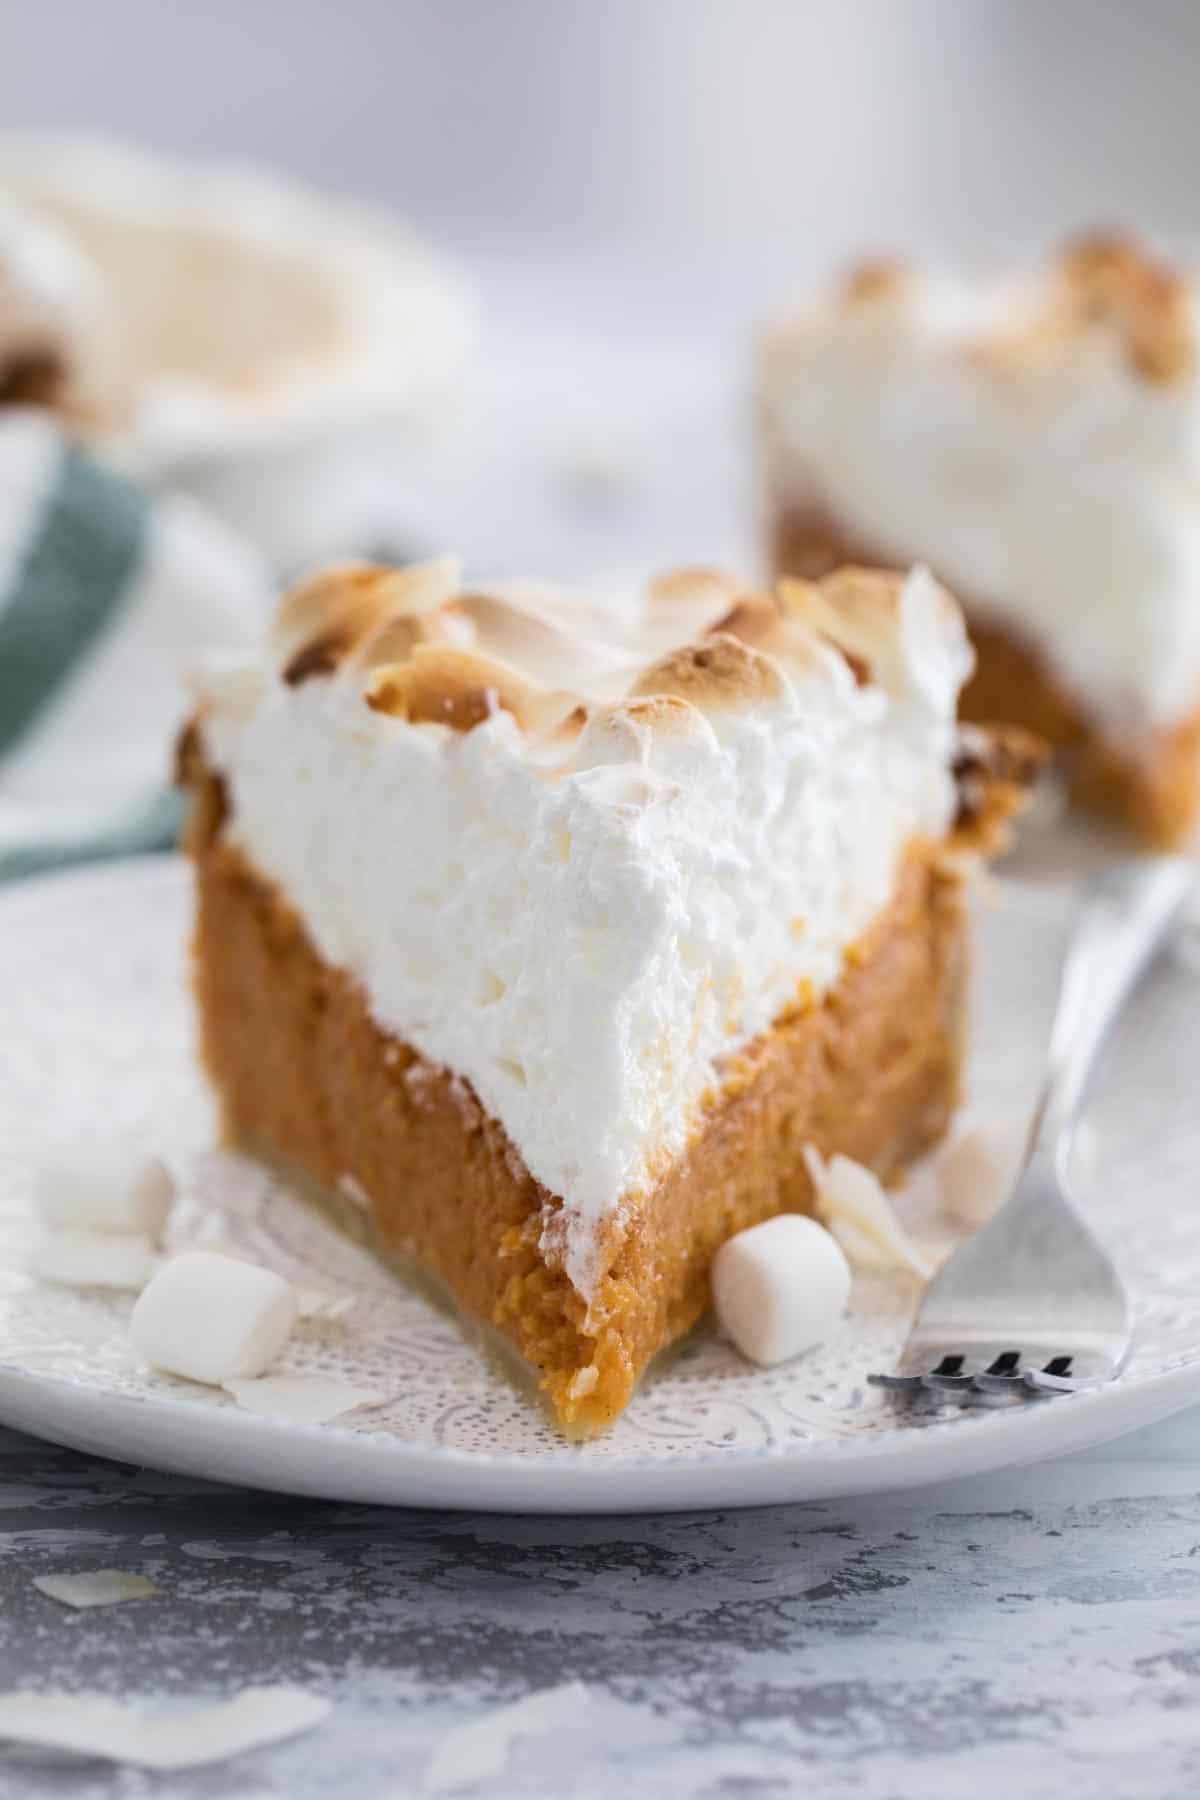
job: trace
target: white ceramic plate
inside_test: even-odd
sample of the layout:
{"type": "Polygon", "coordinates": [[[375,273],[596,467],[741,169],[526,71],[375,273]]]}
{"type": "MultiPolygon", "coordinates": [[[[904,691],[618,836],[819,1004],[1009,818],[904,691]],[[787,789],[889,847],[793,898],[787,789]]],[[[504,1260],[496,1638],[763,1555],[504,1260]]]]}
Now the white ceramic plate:
{"type": "MultiPolygon", "coordinates": [[[[211,1152],[211,1110],[193,1059],[186,985],[187,877],[182,863],[164,858],[74,874],[7,890],[0,902],[0,1419],[71,1446],[165,1469],[334,1499],[470,1508],[581,1512],[746,1505],[900,1487],[1037,1459],[1104,1440],[1200,1399],[1200,1227],[1195,1208],[1200,1137],[1192,1096],[1200,1057],[1199,979],[1183,959],[1168,958],[1137,1001],[1095,1105],[1088,1204],[1132,1283],[1139,1317],[1135,1354],[1122,1380],[1099,1392],[996,1411],[899,1413],[864,1382],[868,1370],[889,1364],[903,1335],[912,1292],[860,1284],[850,1317],[835,1341],[782,1370],[750,1369],[710,1333],[700,1333],[638,1396],[610,1435],[582,1448],[563,1447],[534,1410],[460,1341],[451,1323],[344,1242],[253,1165],[211,1152]],[[309,1286],[356,1298],[343,1327],[302,1327],[287,1354],[288,1369],[322,1371],[387,1393],[386,1405],[317,1427],[245,1414],[225,1395],[139,1369],[125,1347],[128,1299],[38,1284],[22,1271],[30,1171],[65,1134],[140,1126],[183,1170],[188,1196],[174,1238],[240,1247],[309,1286]]],[[[974,1100],[989,1107],[1019,1105],[1033,1087],[1068,906],[1061,892],[1009,885],[981,916],[974,1100]]],[[[918,1181],[904,1203],[918,1234],[931,1234],[930,1183],[918,1181]]]]}

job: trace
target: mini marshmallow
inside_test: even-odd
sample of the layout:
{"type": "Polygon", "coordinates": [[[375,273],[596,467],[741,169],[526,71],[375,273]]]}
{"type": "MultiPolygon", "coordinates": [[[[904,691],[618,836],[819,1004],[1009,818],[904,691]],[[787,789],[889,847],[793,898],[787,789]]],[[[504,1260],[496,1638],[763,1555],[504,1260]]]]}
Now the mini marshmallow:
{"type": "Polygon", "coordinates": [[[82,1227],[94,1232],[142,1233],[159,1242],[176,1192],[173,1177],[160,1156],[143,1154],[117,1143],[101,1142],[76,1146],[64,1156],[42,1166],[34,1180],[33,1205],[36,1216],[47,1228],[82,1227]]]}
{"type": "Polygon", "coordinates": [[[63,1227],[42,1231],[35,1240],[27,1264],[31,1273],[59,1285],[134,1290],[142,1289],[150,1278],[155,1265],[156,1249],[154,1241],[145,1233],[116,1233],[76,1227],[63,1227]]]}
{"type": "Polygon", "coordinates": [[[211,1385],[261,1375],[284,1347],[296,1319],[296,1302],[290,1283],[268,1269],[208,1251],[189,1251],[175,1257],[162,1267],[138,1299],[130,1321],[130,1340],[135,1351],[147,1362],[171,1373],[211,1385]]]}
{"type": "Polygon", "coordinates": [[[766,1368],[790,1359],[825,1339],[844,1313],[851,1286],[851,1271],[844,1253],[830,1233],[812,1219],[798,1214],[784,1213],[731,1237],[719,1250],[712,1266],[712,1288],[718,1323],[744,1357],[766,1368]]]}

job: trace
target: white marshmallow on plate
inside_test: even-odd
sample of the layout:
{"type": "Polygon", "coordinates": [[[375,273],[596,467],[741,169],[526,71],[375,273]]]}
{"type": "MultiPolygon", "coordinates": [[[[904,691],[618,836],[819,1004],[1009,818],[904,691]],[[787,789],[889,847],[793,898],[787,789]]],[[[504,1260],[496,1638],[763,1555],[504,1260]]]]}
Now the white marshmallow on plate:
{"type": "Polygon", "coordinates": [[[851,1287],[851,1270],[844,1253],[831,1234],[812,1218],[785,1212],[733,1236],[718,1251],[712,1266],[713,1299],[719,1326],[746,1358],[766,1368],[788,1360],[826,1339],[844,1313],[851,1287]]]}
{"type": "Polygon", "coordinates": [[[173,1176],[161,1158],[117,1140],[74,1145],[66,1154],[44,1164],[34,1177],[33,1210],[42,1224],[51,1229],[81,1227],[95,1232],[144,1233],[158,1243],[164,1231],[175,1191],[173,1176]]]}
{"type": "Polygon", "coordinates": [[[93,1287],[138,1290],[149,1280],[156,1261],[156,1245],[149,1235],[142,1233],[112,1233],[77,1227],[65,1226],[42,1231],[34,1241],[28,1259],[29,1271],[45,1280],[66,1286],[93,1287]]]}
{"type": "Polygon", "coordinates": [[[132,1347],[146,1362],[168,1372],[211,1385],[261,1375],[283,1349],[296,1320],[296,1300],[290,1283],[271,1270],[209,1251],[188,1251],[165,1263],[140,1295],[132,1313],[129,1330],[132,1347]]]}

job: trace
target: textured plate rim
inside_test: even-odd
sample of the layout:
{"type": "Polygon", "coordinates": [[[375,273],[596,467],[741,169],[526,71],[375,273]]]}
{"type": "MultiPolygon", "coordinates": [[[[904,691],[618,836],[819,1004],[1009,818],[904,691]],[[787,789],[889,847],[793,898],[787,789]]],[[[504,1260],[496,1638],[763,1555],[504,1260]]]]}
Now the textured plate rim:
{"type": "Polygon", "coordinates": [[[565,1451],[522,1457],[405,1444],[332,1426],[301,1425],[163,1396],[127,1396],[0,1365],[0,1416],[6,1424],[73,1449],[176,1474],[334,1502],[522,1513],[600,1514],[755,1506],[897,1491],[1053,1459],[1090,1448],[1163,1419],[1200,1399],[1200,1362],[1082,1395],[1024,1403],[1010,1410],[940,1421],[924,1432],[784,1453],[755,1451],[696,1461],[631,1458],[604,1464],[586,1462],[565,1451]]]}

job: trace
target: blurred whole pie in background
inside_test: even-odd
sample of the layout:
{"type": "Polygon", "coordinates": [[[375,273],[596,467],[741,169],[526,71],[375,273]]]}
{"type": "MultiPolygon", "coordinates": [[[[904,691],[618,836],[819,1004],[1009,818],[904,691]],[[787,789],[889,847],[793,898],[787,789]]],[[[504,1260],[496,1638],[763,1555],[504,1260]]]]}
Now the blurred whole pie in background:
{"type": "Polygon", "coordinates": [[[0,138],[0,404],[50,405],[134,477],[188,490],[227,517],[282,567],[395,538],[405,469],[436,433],[463,382],[473,337],[473,307],[463,284],[413,233],[382,211],[325,196],[262,171],[186,161],[108,142],[37,134],[0,138]]]}

